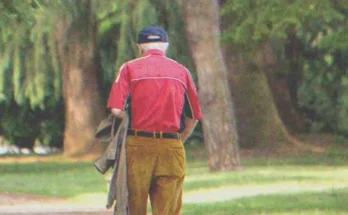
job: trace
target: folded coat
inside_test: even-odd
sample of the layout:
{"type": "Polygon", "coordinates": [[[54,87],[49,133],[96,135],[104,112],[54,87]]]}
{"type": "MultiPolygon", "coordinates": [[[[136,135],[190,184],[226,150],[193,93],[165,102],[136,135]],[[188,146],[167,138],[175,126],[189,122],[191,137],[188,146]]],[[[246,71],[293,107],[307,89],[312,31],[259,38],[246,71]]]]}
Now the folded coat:
{"type": "Polygon", "coordinates": [[[94,163],[95,166],[100,173],[105,174],[112,166],[113,168],[108,191],[106,208],[111,208],[115,201],[116,201],[114,212],[115,215],[129,215],[128,191],[127,186],[127,178],[126,155],[126,144],[127,134],[129,122],[129,118],[126,113],[125,116],[121,121],[121,119],[111,115],[100,123],[100,124],[95,135],[98,138],[102,141],[106,141],[110,142],[102,156],[97,159],[94,163]]]}

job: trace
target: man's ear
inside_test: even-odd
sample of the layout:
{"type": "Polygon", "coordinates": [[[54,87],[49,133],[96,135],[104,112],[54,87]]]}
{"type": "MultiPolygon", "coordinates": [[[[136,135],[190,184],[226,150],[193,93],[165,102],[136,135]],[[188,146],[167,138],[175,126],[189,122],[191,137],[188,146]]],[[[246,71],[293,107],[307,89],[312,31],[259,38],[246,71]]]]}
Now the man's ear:
{"type": "Polygon", "coordinates": [[[140,45],[138,43],[137,45],[139,52],[140,56],[144,55],[143,54],[143,51],[140,45]]]}

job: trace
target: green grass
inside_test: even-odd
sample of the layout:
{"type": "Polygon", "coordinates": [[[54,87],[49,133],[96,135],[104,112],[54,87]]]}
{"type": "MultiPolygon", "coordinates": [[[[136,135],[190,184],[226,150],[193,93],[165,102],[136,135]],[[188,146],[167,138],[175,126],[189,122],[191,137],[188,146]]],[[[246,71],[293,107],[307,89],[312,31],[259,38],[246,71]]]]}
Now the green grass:
{"type": "Polygon", "coordinates": [[[33,163],[14,163],[8,164],[0,163],[1,176],[0,179],[0,191],[7,191],[20,192],[33,193],[51,196],[62,197],[72,197],[81,193],[98,192],[102,192],[106,190],[104,177],[96,171],[92,163],[86,162],[69,163],[51,162],[35,162],[33,163]]]}
{"type": "Polygon", "coordinates": [[[241,172],[225,172],[212,174],[207,171],[202,171],[199,175],[188,173],[186,179],[184,187],[186,191],[190,191],[205,188],[211,188],[224,186],[243,185],[243,186],[256,184],[261,185],[284,182],[313,183],[322,183],[326,182],[336,183],[345,182],[348,177],[348,168],[340,167],[342,168],[337,168],[318,166],[308,166],[304,167],[290,166],[283,166],[285,167],[251,168],[247,169],[241,172]]]}
{"type": "Polygon", "coordinates": [[[227,215],[243,215],[247,214],[270,215],[317,215],[340,214],[348,214],[348,188],[344,189],[338,190],[332,190],[324,192],[308,192],[296,194],[263,195],[250,198],[242,198],[234,200],[219,202],[200,204],[186,204],[183,209],[183,215],[206,215],[210,214],[227,215]]]}
{"type": "Polygon", "coordinates": [[[319,183],[329,182],[336,183],[344,181],[348,178],[348,170],[347,166],[348,162],[348,157],[345,151],[339,150],[329,150],[329,151],[320,155],[314,156],[309,153],[305,155],[297,157],[285,157],[281,159],[270,158],[242,159],[244,170],[235,172],[223,172],[211,173],[208,168],[206,162],[198,161],[192,161],[188,163],[188,170],[186,176],[185,187],[184,185],[185,191],[190,191],[205,188],[211,188],[224,186],[241,185],[266,184],[281,182],[296,182],[319,183]]]}
{"type": "MultiPolygon", "coordinates": [[[[211,214],[228,215],[232,214],[249,215],[313,215],[348,214],[348,161],[344,151],[331,150],[326,153],[318,156],[308,154],[300,157],[285,157],[281,159],[268,158],[248,159],[242,159],[244,170],[235,172],[210,172],[205,161],[189,160],[184,188],[185,195],[182,215],[198,215],[211,214]]],[[[22,163],[0,163],[0,191],[35,193],[44,195],[76,199],[80,196],[96,193],[101,194],[106,192],[105,177],[96,171],[92,162],[44,162],[22,163]]]]}

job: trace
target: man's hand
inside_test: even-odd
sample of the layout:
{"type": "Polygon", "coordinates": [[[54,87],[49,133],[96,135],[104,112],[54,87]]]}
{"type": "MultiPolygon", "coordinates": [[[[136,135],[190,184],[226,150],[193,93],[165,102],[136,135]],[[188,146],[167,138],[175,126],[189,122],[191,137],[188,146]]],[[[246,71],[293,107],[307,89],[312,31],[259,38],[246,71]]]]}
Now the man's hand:
{"type": "Polygon", "coordinates": [[[121,110],[122,109],[112,108],[111,111],[113,115],[119,118],[123,118],[125,115],[125,111],[121,110]]]}
{"type": "Polygon", "coordinates": [[[181,133],[181,138],[182,142],[185,142],[187,139],[191,134],[198,121],[198,120],[193,119],[189,118],[186,118],[185,121],[185,128],[181,133]]]}

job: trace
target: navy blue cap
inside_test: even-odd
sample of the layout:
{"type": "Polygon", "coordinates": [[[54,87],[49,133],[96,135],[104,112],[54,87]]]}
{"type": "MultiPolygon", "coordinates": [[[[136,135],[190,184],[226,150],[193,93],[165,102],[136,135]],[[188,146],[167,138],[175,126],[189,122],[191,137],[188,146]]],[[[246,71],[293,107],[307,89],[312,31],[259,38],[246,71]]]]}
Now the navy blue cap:
{"type": "Polygon", "coordinates": [[[137,43],[139,44],[143,43],[160,42],[168,42],[168,36],[165,30],[161,27],[155,25],[152,25],[144,27],[139,33],[137,43]]]}

